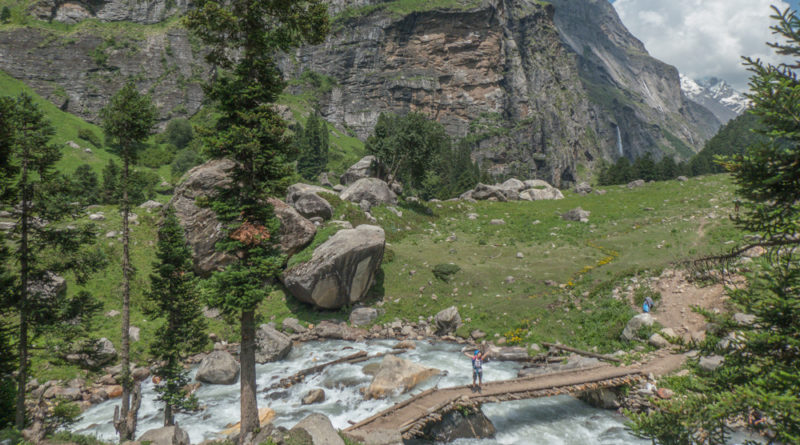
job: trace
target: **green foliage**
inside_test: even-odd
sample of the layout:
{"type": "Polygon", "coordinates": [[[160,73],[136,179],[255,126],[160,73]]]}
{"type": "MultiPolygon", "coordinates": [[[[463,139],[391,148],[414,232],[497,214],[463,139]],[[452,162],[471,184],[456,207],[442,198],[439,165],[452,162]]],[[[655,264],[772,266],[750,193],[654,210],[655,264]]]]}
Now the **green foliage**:
{"type": "Polygon", "coordinates": [[[438,279],[445,282],[449,282],[454,275],[462,269],[458,265],[450,263],[443,263],[441,264],[437,264],[432,270],[433,275],[438,279]]]}
{"type": "Polygon", "coordinates": [[[11,18],[11,14],[10,10],[7,6],[3,6],[1,11],[0,12],[0,23],[4,24],[9,23],[11,18]]]}
{"type": "Polygon", "coordinates": [[[613,164],[603,164],[600,169],[598,180],[598,185],[609,185],[626,184],[634,180],[642,179],[646,181],[661,181],[672,180],[681,175],[689,175],[689,165],[686,163],[676,163],[670,156],[665,156],[656,163],[648,152],[646,155],[638,158],[632,163],[625,157],[621,157],[613,164]]]}
{"type": "Polygon", "coordinates": [[[744,154],[747,147],[764,142],[765,138],[761,133],[764,129],[758,116],[750,112],[746,112],[727,123],[720,129],[716,135],[706,142],[702,150],[694,157],[689,162],[692,176],[696,176],[711,173],[722,173],[726,169],[717,161],[718,157],[738,156],[744,154]]]}
{"type": "Polygon", "coordinates": [[[297,164],[297,171],[304,178],[308,180],[314,180],[326,169],[328,161],[329,141],[329,134],[327,126],[323,119],[319,116],[317,112],[313,112],[307,119],[305,129],[298,124],[295,128],[295,144],[299,153],[297,164]]]}
{"type": "Polygon", "coordinates": [[[153,272],[150,276],[151,285],[147,297],[151,306],[144,312],[149,316],[165,318],[156,331],[155,338],[150,347],[153,356],[160,364],[153,373],[161,379],[161,383],[156,388],[159,400],[165,403],[165,425],[172,425],[174,421],[174,412],[181,410],[197,409],[197,399],[187,394],[186,386],[189,382],[188,370],[183,368],[182,360],[189,355],[201,352],[207,343],[209,338],[205,335],[206,324],[193,270],[192,256],[190,248],[185,242],[183,231],[173,209],[169,209],[166,214],[159,230],[156,256],[158,260],[153,266],[153,272]]]}
{"type": "Polygon", "coordinates": [[[52,435],[53,439],[62,443],[68,443],[78,445],[107,445],[109,444],[98,439],[94,436],[78,434],[67,431],[58,431],[52,435]]]}
{"type": "Polygon", "coordinates": [[[144,166],[155,169],[162,167],[160,166],[170,165],[174,158],[174,146],[169,145],[167,146],[157,144],[153,144],[142,150],[138,155],[138,163],[144,166]]]}
{"type": "Polygon", "coordinates": [[[185,149],[194,138],[194,131],[192,125],[188,120],[179,118],[180,119],[172,119],[167,125],[163,134],[165,141],[175,146],[179,150],[185,149]]]}
{"type": "MultiPolygon", "coordinates": [[[[159,176],[155,173],[149,170],[133,170],[129,173],[128,184],[129,182],[128,200],[131,206],[135,206],[153,198],[156,194],[156,187],[160,182],[159,176]]],[[[118,164],[110,159],[108,163],[104,168],[102,172],[102,187],[100,193],[100,201],[105,204],[117,204],[121,203],[123,191],[122,182],[122,170],[118,164]]]]}
{"type": "Polygon", "coordinates": [[[318,229],[311,244],[290,258],[286,268],[289,269],[296,265],[310,260],[315,249],[326,241],[337,232],[343,228],[338,225],[329,225],[318,229]]]}
{"type": "Polygon", "coordinates": [[[365,146],[368,153],[373,154],[386,169],[387,177],[398,179],[408,186],[415,188],[421,187],[434,157],[450,149],[450,140],[441,124],[429,119],[425,115],[413,112],[403,116],[398,116],[393,114],[381,113],[372,134],[367,140],[365,146]]]}
{"type": "Polygon", "coordinates": [[[99,148],[103,146],[101,138],[92,130],[88,128],[80,128],[77,133],[78,137],[86,141],[91,143],[94,147],[99,148]]]}
{"type": "Polygon", "coordinates": [[[79,166],[72,175],[72,180],[76,188],[73,195],[77,200],[86,205],[97,204],[99,201],[99,183],[98,176],[92,168],[88,164],[84,164],[79,166]]]}
{"type": "Polygon", "coordinates": [[[74,423],[80,419],[81,410],[77,403],[62,399],[58,399],[54,404],[51,415],[47,417],[46,427],[48,431],[52,432],[59,428],[66,427],[74,423]]]}
{"type": "MultiPolygon", "coordinates": [[[[710,372],[698,372],[693,381],[683,385],[680,397],[657,402],[658,409],[654,414],[633,415],[633,431],[642,436],[657,439],[662,443],[725,443],[730,438],[729,423],[737,419],[748,419],[750,428],[769,437],[770,442],[797,443],[800,439],[800,338],[800,263],[796,252],[797,234],[800,227],[800,190],[797,186],[800,170],[798,155],[800,148],[800,84],[792,67],[767,65],[758,60],[745,59],[745,63],[753,74],[750,79],[752,110],[763,126],[756,130],[760,137],[741,154],[735,154],[724,159],[723,166],[732,173],[742,200],[734,219],[740,228],[759,235],[769,254],[747,277],[747,288],[729,288],[730,304],[737,309],[756,316],[753,324],[739,324],[728,315],[702,314],[719,327],[718,336],[734,335],[727,345],[718,345],[712,337],[702,346],[705,354],[722,354],[725,358],[721,366],[710,372]],[[764,422],[754,422],[753,418],[762,418],[764,422]]],[[[783,12],[774,7],[776,24],[771,28],[784,42],[769,44],[781,55],[800,56],[800,18],[789,9],[783,12]]]]}
{"type": "Polygon", "coordinates": [[[198,152],[191,148],[186,148],[186,149],[179,151],[175,156],[170,166],[170,171],[173,179],[178,179],[191,168],[200,164],[203,162],[203,157],[198,152]]]}

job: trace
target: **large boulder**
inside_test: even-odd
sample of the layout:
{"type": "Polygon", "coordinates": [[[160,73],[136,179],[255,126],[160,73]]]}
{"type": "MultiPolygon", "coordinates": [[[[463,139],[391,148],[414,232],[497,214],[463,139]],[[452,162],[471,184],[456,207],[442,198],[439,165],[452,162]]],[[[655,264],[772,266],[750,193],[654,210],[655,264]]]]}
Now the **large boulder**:
{"type": "Polygon", "coordinates": [[[580,195],[583,196],[587,195],[591,193],[592,193],[593,189],[587,182],[580,182],[575,188],[575,192],[580,195]]]}
{"type": "MultiPolygon", "coordinates": [[[[216,270],[223,268],[235,260],[235,255],[215,250],[215,245],[224,235],[222,226],[215,214],[208,206],[198,204],[198,200],[208,199],[214,196],[220,188],[230,187],[230,174],[236,164],[229,159],[215,159],[193,168],[186,174],[182,183],[176,188],[175,193],[169,204],[174,209],[182,227],[187,241],[192,248],[195,270],[199,274],[205,276],[216,270]]],[[[280,235],[282,251],[288,255],[298,252],[312,241],[316,230],[314,224],[304,218],[292,208],[279,200],[273,198],[268,201],[273,205],[276,215],[281,223],[280,235]]]]}
{"type": "Polygon", "coordinates": [[[292,343],[288,336],[278,331],[269,325],[262,324],[256,332],[256,362],[261,364],[274,361],[280,360],[286,357],[291,349],[292,343]]]}
{"type": "Polygon", "coordinates": [[[196,380],[204,383],[229,385],[235,383],[238,379],[240,368],[233,356],[226,351],[216,350],[203,359],[196,374],[196,380]]]}
{"type": "Polygon", "coordinates": [[[645,181],[641,179],[637,179],[639,180],[635,180],[628,183],[627,186],[629,189],[641,187],[645,185],[645,181]]]}
{"type": "Polygon", "coordinates": [[[347,186],[361,179],[376,176],[378,172],[378,164],[376,158],[370,155],[363,158],[349,168],[340,178],[340,183],[345,186],[347,186]]]}
{"type": "Polygon", "coordinates": [[[438,334],[446,334],[454,332],[462,323],[462,321],[459,313],[457,307],[452,306],[437,313],[434,318],[438,334]]]}
{"type": "Polygon", "coordinates": [[[647,326],[647,327],[651,326],[655,323],[655,319],[648,313],[643,313],[635,316],[628,322],[622,333],[622,339],[626,341],[632,341],[638,338],[638,333],[641,328],[647,326]]]}
{"type": "Polygon", "coordinates": [[[313,334],[320,338],[327,339],[338,339],[350,341],[361,341],[366,337],[367,333],[365,330],[361,329],[348,327],[346,323],[342,322],[337,322],[329,320],[324,320],[314,327],[313,334]]]}
{"type": "Polygon", "coordinates": [[[45,301],[51,301],[63,296],[67,288],[66,280],[62,277],[50,271],[46,271],[40,279],[34,280],[31,283],[29,287],[29,293],[31,297],[45,301]]]}
{"type": "Polygon", "coordinates": [[[302,430],[308,433],[311,437],[314,445],[344,445],[344,441],[339,435],[337,431],[333,426],[329,418],[324,415],[318,413],[314,413],[303,419],[294,426],[291,431],[302,430]]]}
{"type": "Polygon", "coordinates": [[[297,196],[292,205],[303,217],[310,219],[316,217],[322,218],[324,220],[331,219],[333,212],[333,208],[328,201],[316,194],[312,193],[308,193],[297,196]]]}
{"type": "Polygon", "coordinates": [[[499,201],[504,202],[508,200],[507,195],[507,191],[501,187],[479,183],[472,192],[471,198],[477,200],[488,200],[493,198],[499,201]]]}
{"type": "Polygon", "coordinates": [[[190,439],[187,433],[182,429],[177,426],[170,426],[149,430],[140,436],[138,440],[140,442],[148,442],[152,445],[190,445],[190,439]]]}
{"type": "Polygon", "coordinates": [[[512,178],[499,185],[500,188],[508,190],[512,190],[518,193],[526,188],[525,184],[521,181],[515,178],[512,178]]]}
{"type": "Polygon", "coordinates": [[[431,377],[440,373],[438,369],[425,367],[419,364],[390,355],[386,355],[381,363],[379,368],[373,380],[365,393],[365,397],[368,399],[384,398],[395,393],[405,393],[431,377]]]}
{"type": "Polygon", "coordinates": [[[552,200],[559,200],[565,198],[559,189],[553,187],[538,189],[540,188],[531,188],[524,191],[520,193],[519,198],[521,200],[529,201],[552,200]]]}
{"type": "Polygon", "coordinates": [[[443,415],[440,421],[427,425],[424,430],[423,436],[438,443],[448,443],[458,439],[481,439],[492,438],[496,433],[496,428],[484,413],[478,408],[469,408],[463,410],[459,409],[451,411],[443,415]]]}
{"type": "Polygon", "coordinates": [[[375,273],[379,267],[383,256],[385,241],[385,234],[382,228],[370,225],[362,225],[354,229],[339,231],[317,248],[309,261],[299,264],[286,271],[282,276],[282,281],[292,295],[299,300],[326,309],[337,309],[347,304],[352,304],[362,300],[373,283],[375,273]]]}
{"type": "Polygon", "coordinates": [[[340,198],[344,200],[359,203],[366,200],[372,206],[383,204],[389,204],[393,205],[397,204],[397,196],[390,188],[387,183],[377,178],[363,178],[351,184],[340,194],[340,198]]]}
{"type": "Polygon", "coordinates": [[[86,368],[97,368],[108,364],[115,360],[117,356],[117,352],[114,347],[113,343],[105,337],[98,340],[93,340],[87,341],[75,348],[76,352],[67,354],[65,358],[66,361],[80,366],[86,368]]]}
{"type": "Polygon", "coordinates": [[[287,190],[286,203],[290,205],[294,205],[295,201],[302,196],[310,194],[325,193],[332,193],[332,191],[319,186],[311,185],[303,183],[297,183],[288,187],[287,190]]]}

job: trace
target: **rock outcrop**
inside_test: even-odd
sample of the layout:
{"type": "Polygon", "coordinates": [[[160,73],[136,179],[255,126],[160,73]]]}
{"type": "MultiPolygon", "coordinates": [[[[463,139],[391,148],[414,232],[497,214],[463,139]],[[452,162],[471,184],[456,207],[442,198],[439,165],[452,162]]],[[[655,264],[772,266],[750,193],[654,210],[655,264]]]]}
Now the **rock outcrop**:
{"type": "Polygon", "coordinates": [[[386,182],[376,178],[362,178],[349,185],[340,195],[341,199],[355,203],[368,202],[370,206],[385,204],[393,205],[397,204],[397,196],[391,189],[386,182]]]}
{"type": "Polygon", "coordinates": [[[324,415],[318,413],[314,413],[301,420],[292,429],[292,431],[299,430],[303,430],[309,434],[313,442],[313,445],[344,445],[343,439],[341,438],[329,419],[324,415]]]}
{"type": "Polygon", "coordinates": [[[188,434],[182,429],[177,426],[170,426],[149,430],[140,436],[138,440],[140,442],[148,442],[152,445],[190,445],[190,439],[188,434]]]}
{"type": "MultiPolygon", "coordinates": [[[[236,164],[232,161],[225,159],[209,161],[190,170],[186,175],[182,183],[176,188],[175,193],[169,204],[174,209],[182,227],[187,241],[192,248],[195,270],[199,275],[207,275],[216,270],[223,268],[236,259],[230,254],[216,251],[215,245],[224,235],[222,227],[215,214],[209,207],[198,205],[198,200],[207,199],[214,196],[219,188],[229,187],[230,181],[230,174],[236,164]]],[[[273,206],[276,215],[281,222],[280,243],[284,253],[291,255],[299,251],[311,242],[316,232],[316,227],[292,208],[278,199],[271,198],[267,201],[273,206]]]]}
{"type": "Polygon", "coordinates": [[[460,315],[457,308],[454,305],[437,313],[434,318],[435,323],[438,333],[443,334],[453,333],[462,323],[460,315]]]}
{"type": "Polygon", "coordinates": [[[240,368],[239,364],[232,355],[227,352],[220,350],[215,350],[203,359],[196,374],[196,380],[204,383],[229,385],[235,383],[238,379],[240,368]]]}
{"type": "Polygon", "coordinates": [[[365,398],[370,399],[383,398],[395,393],[401,393],[406,392],[433,376],[439,374],[439,370],[433,368],[429,368],[391,355],[386,355],[383,360],[371,383],[365,392],[365,398]]]}
{"type": "Polygon", "coordinates": [[[359,180],[362,179],[376,176],[378,167],[377,161],[375,157],[370,155],[364,157],[355,164],[348,168],[348,169],[340,178],[341,185],[347,186],[354,183],[359,180]]]}
{"type": "Polygon", "coordinates": [[[512,178],[502,184],[488,185],[480,183],[472,190],[467,192],[459,198],[463,199],[486,200],[498,201],[503,202],[520,200],[531,201],[564,199],[562,192],[545,181],[539,180],[530,180],[522,181],[512,178]]]}
{"type": "Polygon", "coordinates": [[[354,229],[341,230],[332,236],[315,250],[310,260],[299,264],[286,271],[282,276],[282,281],[292,295],[301,301],[326,309],[336,309],[348,304],[352,304],[362,300],[373,283],[375,274],[382,260],[385,243],[385,234],[382,228],[369,225],[361,225],[354,229]]]}

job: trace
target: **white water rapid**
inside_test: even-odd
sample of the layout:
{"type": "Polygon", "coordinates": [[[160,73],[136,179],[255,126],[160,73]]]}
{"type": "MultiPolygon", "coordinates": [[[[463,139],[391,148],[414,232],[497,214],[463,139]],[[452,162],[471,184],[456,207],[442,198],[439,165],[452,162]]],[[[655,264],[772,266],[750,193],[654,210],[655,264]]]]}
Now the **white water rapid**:
{"type": "MultiPolygon", "coordinates": [[[[483,410],[498,429],[495,439],[477,440],[459,440],[453,443],[460,445],[514,444],[519,445],[542,444],[649,444],[630,435],[624,427],[624,418],[611,411],[596,409],[568,396],[484,405],[483,410]]],[[[320,374],[309,376],[306,381],[288,389],[258,394],[259,407],[269,406],[277,412],[274,424],[290,428],[311,412],[321,412],[330,418],[335,427],[342,429],[349,426],[348,420],[359,421],[410,396],[406,394],[383,400],[365,401],[359,390],[369,384],[372,378],[362,372],[363,366],[377,359],[353,365],[345,364],[330,367],[320,374]],[[315,405],[301,406],[301,399],[309,390],[323,387],[326,393],[326,401],[315,405]]],[[[263,388],[302,369],[352,354],[358,350],[366,350],[370,355],[390,350],[395,341],[381,340],[362,343],[335,341],[312,342],[295,347],[286,360],[257,366],[258,386],[263,388]]],[[[176,421],[190,436],[192,443],[215,438],[228,424],[237,423],[239,415],[239,383],[232,385],[202,385],[196,394],[204,410],[196,413],[176,415],[176,421]]],[[[403,353],[400,357],[445,371],[446,375],[433,378],[413,390],[414,394],[436,385],[441,388],[471,383],[471,361],[460,352],[460,346],[446,343],[417,342],[417,349],[403,353]]],[[[112,423],[113,412],[120,399],[114,399],[92,407],[83,414],[81,420],[72,427],[73,431],[111,441],[116,439],[112,423]]],[[[139,415],[138,434],[163,425],[162,405],[154,400],[153,384],[148,380],[143,386],[143,399],[139,415]]],[[[520,364],[489,361],[484,366],[484,380],[502,380],[516,377],[520,364]]]]}
{"type": "Polygon", "coordinates": [[[624,153],[622,141],[620,127],[616,126],[617,141],[617,145],[618,151],[620,156],[624,156],[624,153]]]}

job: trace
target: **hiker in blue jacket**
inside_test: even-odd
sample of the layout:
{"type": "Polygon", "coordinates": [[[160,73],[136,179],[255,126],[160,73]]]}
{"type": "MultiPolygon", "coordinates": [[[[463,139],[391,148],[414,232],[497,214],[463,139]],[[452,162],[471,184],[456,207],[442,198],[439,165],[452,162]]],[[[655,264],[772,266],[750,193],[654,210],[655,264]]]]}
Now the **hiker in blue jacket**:
{"type": "Polygon", "coordinates": [[[473,377],[473,387],[477,386],[476,385],[476,379],[478,382],[477,388],[480,388],[482,384],[482,363],[485,357],[485,355],[479,349],[475,349],[473,356],[466,352],[464,354],[472,359],[473,377]]]}

